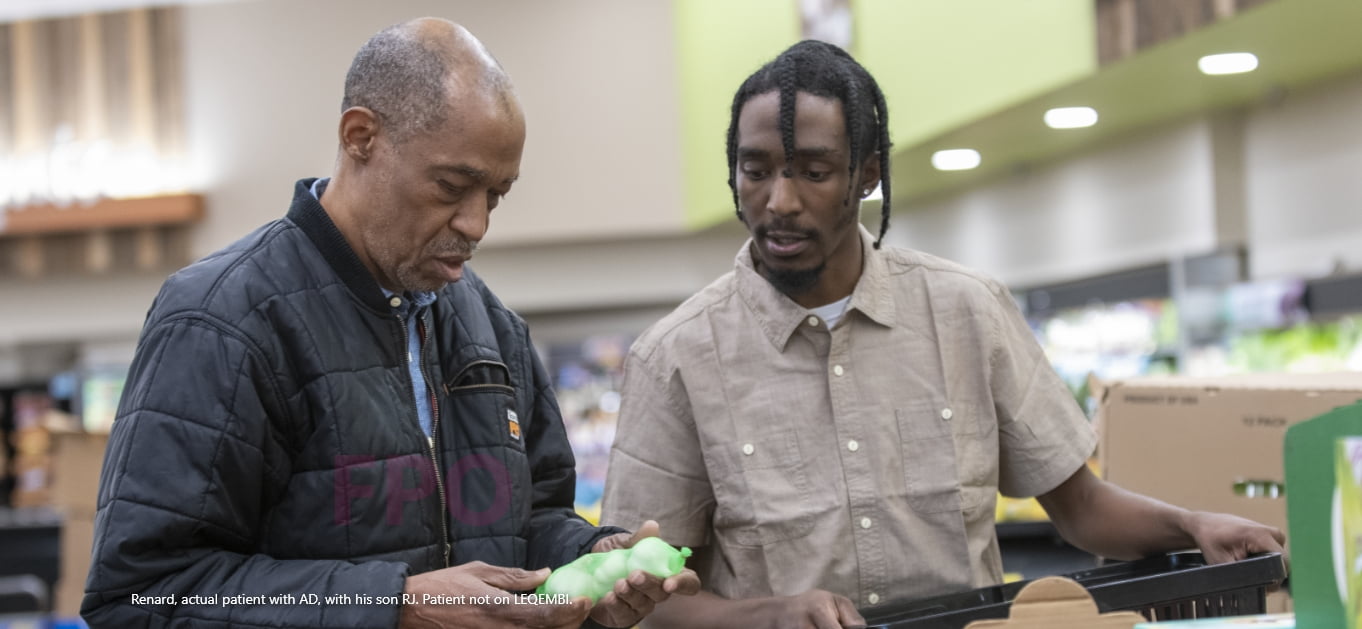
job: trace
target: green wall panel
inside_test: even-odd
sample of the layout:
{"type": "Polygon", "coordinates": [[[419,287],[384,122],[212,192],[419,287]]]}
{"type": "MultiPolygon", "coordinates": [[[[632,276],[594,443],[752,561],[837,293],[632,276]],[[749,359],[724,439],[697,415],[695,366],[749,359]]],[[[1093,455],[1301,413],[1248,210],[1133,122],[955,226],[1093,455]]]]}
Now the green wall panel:
{"type": "MultiPolygon", "coordinates": [[[[1093,0],[851,0],[855,17],[855,54],[877,78],[886,94],[891,114],[891,139],[903,149],[969,121],[1095,72],[1096,50],[1093,0]]],[[[732,95],[743,78],[799,38],[798,0],[674,0],[680,88],[686,224],[693,228],[703,228],[733,217],[731,199],[726,183],[724,141],[732,95]]]]}

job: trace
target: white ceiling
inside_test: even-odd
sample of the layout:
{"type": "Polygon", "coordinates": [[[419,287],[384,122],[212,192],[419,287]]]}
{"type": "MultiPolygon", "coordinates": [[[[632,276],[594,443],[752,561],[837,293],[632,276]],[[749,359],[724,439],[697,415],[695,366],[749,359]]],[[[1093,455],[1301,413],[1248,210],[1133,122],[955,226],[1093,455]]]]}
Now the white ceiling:
{"type": "Polygon", "coordinates": [[[87,13],[113,11],[141,7],[236,1],[243,0],[0,0],[0,23],[65,16],[87,13]]]}

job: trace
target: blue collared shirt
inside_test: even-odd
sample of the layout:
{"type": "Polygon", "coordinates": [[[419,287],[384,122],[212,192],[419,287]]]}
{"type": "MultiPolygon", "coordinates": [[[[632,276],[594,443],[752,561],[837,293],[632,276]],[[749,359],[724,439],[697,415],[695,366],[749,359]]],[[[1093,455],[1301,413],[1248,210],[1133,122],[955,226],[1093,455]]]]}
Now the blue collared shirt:
{"type": "MultiPolygon", "coordinates": [[[[406,359],[420,426],[426,435],[431,436],[433,429],[433,411],[430,393],[422,367],[421,356],[421,339],[418,328],[418,322],[424,315],[426,310],[436,301],[437,295],[433,292],[410,292],[403,296],[382,288],[384,295],[391,301],[395,296],[400,299],[397,305],[391,307],[394,314],[405,322],[407,346],[406,359]]],[[[320,186],[324,186],[330,178],[320,178],[310,187],[314,198],[320,199],[320,186]]]]}

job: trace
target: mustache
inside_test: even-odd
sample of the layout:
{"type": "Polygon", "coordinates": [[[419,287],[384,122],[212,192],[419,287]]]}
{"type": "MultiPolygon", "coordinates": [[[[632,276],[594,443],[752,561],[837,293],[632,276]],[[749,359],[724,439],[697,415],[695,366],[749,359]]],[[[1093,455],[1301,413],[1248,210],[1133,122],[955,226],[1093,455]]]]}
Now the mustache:
{"type": "Polygon", "coordinates": [[[812,239],[818,236],[817,230],[800,226],[793,219],[776,217],[770,220],[753,228],[753,234],[759,238],[765,238],[772,232],[780,232],[790,234],[795,234],[812,239]]]}
{"type": "Polygon", "coordinates": [[[446,239],[432,242],[430,248],[430,254],[434,257],[451,257],[455,256],[467,259],[472,257],[478,248],[480,242],[459,237],[453,237],[446,239]]]}

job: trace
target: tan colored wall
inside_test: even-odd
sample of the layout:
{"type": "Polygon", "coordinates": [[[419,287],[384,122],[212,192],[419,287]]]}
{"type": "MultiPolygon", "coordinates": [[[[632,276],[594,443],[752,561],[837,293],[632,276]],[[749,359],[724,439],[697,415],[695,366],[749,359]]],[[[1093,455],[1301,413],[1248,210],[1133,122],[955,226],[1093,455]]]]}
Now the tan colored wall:
{"type": "Polygon", "coordinates": [[[209,215],[193,242],[197,255],[215,250],[285,211],[294,179],[329,173],[335,157],[335,134],[344,75],[355,51],[371,34],[390,24],[426,14],[460,21],[483,41],[511,74],[527,114],[528,136],[520,181],[497,213],[485,246],[675,232],[682,226],[678,114],[670,3],[623,0],[514,0],[491,2],[468,0],[274,0],[185,6],[186,112],[194,178],[206,198],[209,215]]]}
{"type": "MultiPolygon", "coordinates": [[[[329,173],[335,156],[335,133],[344,74],[356,49],[373,33],[389,24],[424,15],[447,17],[465,24],[488,45],[512,76],[529,121],[521,180],[497,213],[475,266],[512,305],[542,311],[680,300],[702,284],[699,274],[677,267],[679,250],[651,257],[646,249],[626,243],[628,263],[613,253],[609,242],[678,234],[682,229],[678,105],[670,2],[624,0],[504,0],[261,0],[184,6],[186,121],[195,191],[205,195],[208,216],[193,232],[192,255],[202,257],[285,213],[295,179],[329,173]],[[657,261],[661,275],[641,270],[612,281],[611,272],[657,261]]],[[[11,381],[46,375],[47,368],[28,367],[34,345],[134,340],[164,276],[121,274],[105,277],[0,278],[0,380],[11,381]]]]}

